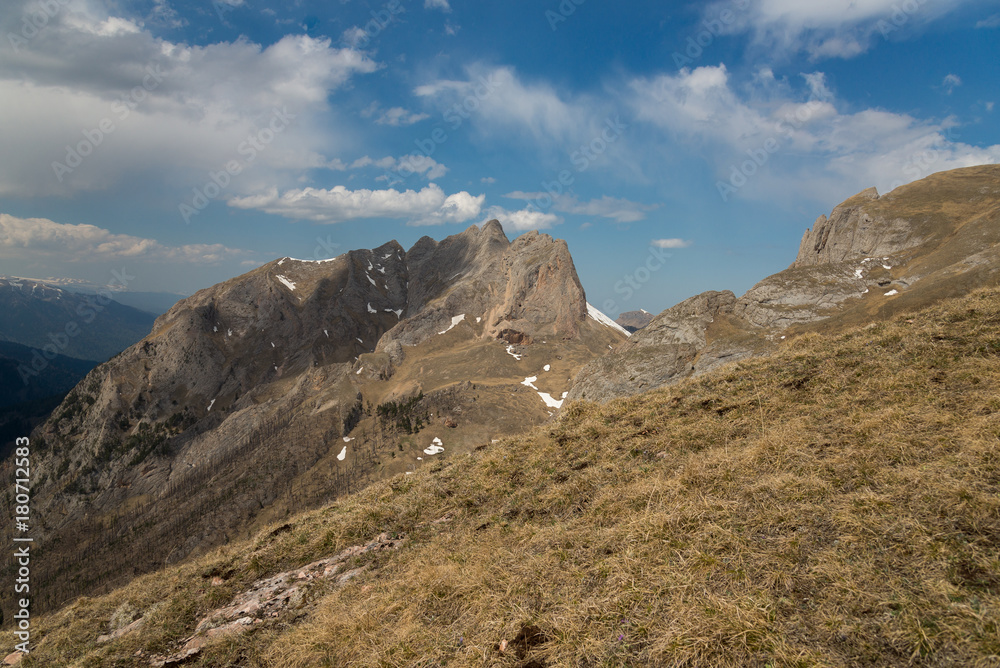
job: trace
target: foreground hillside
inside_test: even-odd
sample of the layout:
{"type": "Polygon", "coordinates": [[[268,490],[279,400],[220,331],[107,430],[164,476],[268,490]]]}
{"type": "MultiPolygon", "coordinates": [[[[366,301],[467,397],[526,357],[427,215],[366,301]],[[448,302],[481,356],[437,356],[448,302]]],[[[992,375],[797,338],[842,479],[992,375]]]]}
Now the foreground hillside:
{"type": "Polygon", "coordinates": [[[996,666],[1000,653],[1000,290],[985,290],[914,314],[831,337],[812,334],[785,341],[773,355],[732,365],[671,387],[601,405],[580,402],[568,405],[554,424],[482,447],[468,456],[381,481],[330,506],[270,527],[250,542],[233,543],[191,562],[145,576],[104,597],[82,599],[36,622],[37,647],[21,666],[141,666],[179,663],[200,666],[401,666],[422,665],[571,666],[677,665],[722,666],[996,666]],[[258,581],[326,557],[331,560],[268,582],[258,581]]]}

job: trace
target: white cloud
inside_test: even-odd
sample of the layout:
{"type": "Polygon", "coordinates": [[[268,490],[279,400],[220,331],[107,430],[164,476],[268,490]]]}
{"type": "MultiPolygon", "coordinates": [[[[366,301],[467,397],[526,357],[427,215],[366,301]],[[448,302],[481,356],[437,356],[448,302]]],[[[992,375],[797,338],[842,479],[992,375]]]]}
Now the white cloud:
{"type": "Polygon", "coordinates": [[[154,240],[122,234],[114,234],[105,229],[85,224],[64,224],[41,218],[24,219],[0,213],[0,257],[23,259],[27,257],[48,258],[71,262],[116,261],[125,259],[185,263],[216,263],[227,259],[249,255],[248,251],[229,248],[220,244],[204,244],[169,246],[154,240]]]}
{"type": "Polygon", "coordinates": [[[335,164],[331,158],[348,140],[338,135],[335,110],[328,103],[329,96],[356,75],[373,72],[380,66],[359,50],[333,48],[329,40],[291,34],[266,47],[241,39],[234,42],[191,46],[158,38],[135,22],[119,17],[89,13],[88,5],[73,3],[57,15],[28,43],[17,50],[7,49],[0,63],[0,126],[19,128],[4,140],[4,160],[0,162],[0,195],[28,196],[61,195],[112,188],[141,172],[163,189],[177,190],[179,196],[234,159],[241,142],[267,124],[276,109],[286,109],[296,117],[292,128],[258,154],[251,171],[235,180],[233,188],[259,188],[258,183],[283,183],[298,177],[300,170],[335,164]],[[86,132],[99,141],[80,166],[58,179],[52,163],[66,161],[67,146],[75,147],[86,140],[86,132]],[[101,122],[112,131],[95,133],[101,122]]]}
{"type": "Polygon", "coordinates": [[[424,8],[429,9],[437,9],[441,10],[445,12],[450,12],[451,8],[448,0],[425,0],[424,4],[424,8]]]}
{"type": "Polygon", "coordinates": [[[729,33],[747,32],[752,35],[754,45],[773,56],[782,53],[806,52],[815,60],[827,58],[852,58],[868,50],[879,40],[906,35],[963,5],[973,5],[980,0],[948,0],[901,2],[897,0],[828,0],[824,2],[802,2],[798,0],[762,0],[752,3],[718,2],[708,6],[704,13],[704,19],[716,27],[716,32],[729,33]],[[724,23],[720,18],[725,10],[729,11],[730,20],[724,23]]]}
{"type": "Polygon", "coordinates": [[[508,198],[535,202],[536,208],[551,208],[559,212],[608,218],[620,223],[634,222],[645,219],[646,212],[657,209],[659,205],[647,205],[623,199],[606,196],[586,202],[581,202],[573,195],[564,193],[553,197],[547,192],[530,192],[514,191],[504,196],[508,198]]]}
{"type": "Polygon", "coordinates": [[[942,86],[945,90],[947,95],[951,95],[954,89],[962,85],[962,81],[960,77],[954,74],[950,73],[943,78],[942,86]]]}
{"type": "Polygon", "coordinates": [[[665,249],[680,249],[689,247],[693,243],[690,241],[677,238],[667,238],[663,239],[655,239],[650,242],[652,246],[665,249]]]}
{"type": "Polygon", "coordinates": [[[591,122],[594,111],[594,102],[564,100],[556,90],[546,83],[524,83],[510,67],[488,68],[477,64],[466,68],[467,80],[438,79],[414,88],[414,93],[441,108],[447,123],[469,123],[482,129],[484,134],[490,136],[510,136],[497,134],[498,129],[507,132],[511,130],[523,132],[533,142],[578,142],[585,138],[589,141],[593,133],[588,133],[588,127],[599,127],[603,120],[591,122]]]}
{"type": "Polygon", "coordinates": [[[515,211],[511,211],[499,206],[491,206],[486,211],[486,216],[479,224],[483,224],[493,219],[499,220],[504,229],[518,231],[536,230],[547,229],[562,222],[557,215],[540,211],[534,208],[527,208],[515,211]]]}
{"type": "Polygon", "coordinates": [[[350,165],[351,169],[358,169],[373,166],[383,170],[384,174],[376,178],[377,181],[384,181],[404,179],[414,174],[421,174],[429,180],[437,179],[445,175],[448,171],[447,167],[437,162],[433,158],[420,154],[411,154],[397,159],[390,156],[375,160],[367,156],[357,159],[350,165]]]}
{"type": "Polygon", "coordinates": [[[995,28],[1000,27],[1000,13],[994,14],[987,18],[982,20],[978,21],[975,26],[977,28],[995,28]]]}
{"type": "Polygon", "coordinates": [[[466,222],[479,217],[486,195],[475,196],[463,191],[447,196],[437,184],[431,184],[419,191],[409,190],[401,192],[394,189],[378,190],[350,190],[342,186],[326,189],[309,188],[286,191],[280,195],[274,187],[260,194],[229,199],[229,205],[240,209],[254,209],[296,220],[305,220],[327,223],[337,223],[352,220],[375,218],[403,219],[414,225],[425,225],[466,222]]]}
{"type": "MultiPolygon", "coordinates": [[[[982,148],[959,142],[954,120],[926,120],[878,109],[841,111],[833,99],[804,101],[805,91],[770,98],[761,104],[754,89],[741,87],[738,94],[722,64],[632,81],[629,102],[639,120],[660,128],[671,141],[680,143],[714,166],[720,183],[731,182],[733,174],[749,163],[746,187],[738,186],[739,196],[763,199],[789,196],[789,183],[795,183],[796,194],[828,201],[875,184],[881,193],[938,171],[1000,161],[1000,144],[982,148]]],[[[818,78],[806,78],[811,93],[818,90],[818,78]]]]}
{"type": "Polygon", "coordinates": [[[802,74],[811,92],[813,99],[820,100],[829,100],[833,98],[834,94],[827,85],[825,73],[819,72],[807,73],[802,74]]]}
{"type": "Polygon", "coordinates": [[[376,101],[372,104],[360,113],[365,118],[374,117],[376,124],[396,127],[411,125],[423,120],[430,118],[429,114],[423,113],[412,112],[401,107],[395,107],[388,109],[381,109],[376,101]]]}
{"type": "Polygon", "coordinates": [[[483,177],[479,180],[485,184],[491,184],[496,183],[496,178],[494,177],[483,177]]]}

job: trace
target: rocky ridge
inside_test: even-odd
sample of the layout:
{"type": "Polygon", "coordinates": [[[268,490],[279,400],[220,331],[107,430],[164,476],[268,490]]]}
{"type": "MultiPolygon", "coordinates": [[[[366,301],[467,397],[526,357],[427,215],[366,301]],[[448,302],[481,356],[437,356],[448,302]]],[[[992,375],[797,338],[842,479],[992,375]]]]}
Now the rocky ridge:
{"type": "Polygon", "coordinates": [[[631,333],[643,328],[653,319],[654,315],[644,310],[640,310],[624,312],[620,314],[616,321],[620,325],[631,333]]]}
{"type": "Polygon", "coordinates": [[[603,401],[634,394],[715,368],[721,364],[773,350],[786,336],[816,328],[828,330],[871,320],[897,310],[921,308],[938,299],[963,294],[971,288],[995,284],[1000,273],[1000,166],[990,165],[938,173],[881,196],[871,187],[836,206],[828,217],[822,216],[804,233],[797,256],[787,269],[765,278],[737,299],[730,291],[699,294],[659,314],[616,351],[583,367],[567,398],[603,401]]]}
{"type": "Polygon", "coordinates": [[[626,337],[587,316],[586,300],[565,241],[530,232],[510,242],[497,221],[436,241],[425,236],[408,251],[393,241],[371,250],[355,250],[324,262],[282,258],[186,298],[157,319],[149,336],[90,373],[32,436],[36,472],[34,508],[40,518],[39,537],[55,547],[48,560],[51,582],[74,582],[74,587],[49,587],[60,596],[87,592],[142,571],[134,563],[156,568],[253,530],[254,525],[359,488],[378,478],[418,467],[442,452],[453,453],[539,423],[553,414],[577,369],[626,337]]]}

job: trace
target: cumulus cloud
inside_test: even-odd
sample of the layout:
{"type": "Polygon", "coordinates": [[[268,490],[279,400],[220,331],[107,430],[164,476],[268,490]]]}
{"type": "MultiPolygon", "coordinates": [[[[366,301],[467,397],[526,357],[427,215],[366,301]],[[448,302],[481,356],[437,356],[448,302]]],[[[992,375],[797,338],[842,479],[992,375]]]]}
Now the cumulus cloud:
{"type": "Polygon", "coordinates": [[[201,244],[177,246],[164,245],[155,240],[122,234],[115,234],[105,229],[85,224],[65,224],[42,218],[21,219],[7,214],[0,214],[0,257],[22,259],[26,256],[72,262],[138,260],[183,263],[214,263],[251,254],[247,251],[230,248],[220,244],[201,244]]]}
{"type": "Polygon", "coordinates": [[[678,238],[667,238],[663,239],[655,239],[650,242],[652,246],[665,249],[680,249],[689,247],[692,243],[691,241],[678,238]]]}
{"type": "Polygon", "coordinates": [[[433,183],[419,191],[409,190],[401,192],[394,189],[376,190],[350,190],[341,185],[328,189],[307,188],[287,191],[281,194],[274,188],[260,194],[229,199],[229,205],[241,209],[253,209],[295,220],[306,220],[325,223],[337,223],[351,220],[377,218],[402,219],[413,225],[428,225],[465,222],[479,217],[486,195],[473,196],[464,190],[447,196],[439,186],[433,183]]]}
{"type": "Polygon", "coordinates": [[[636,222],[645,219],[646,213],[656,209],[660,205],[647,205],[620,198],[606,196],[581,203],[575,195],[564,193],[554,197],[547,192],[530,192],[514,191],[504,196],[511,199],[531,201],[539,208],[550,208],[559,212],[583,215],[598,216],[611,219],[618,223],[636,222]]]}
{"type": "Polygon", "coordinates": [[[491,206],[486,211],[486,215],[480,224],[484,224],[490,220],[497,219],[506,230],[523,231],[547,229],[562,222],[561,218],[555,214],[543,212],[533,207],[512,211],[499,206],[491,206]]]}
{"type": "MultiPolygon", "coordinates": [[[[794,182],[798,193],[827,200],[874,185],[883,192],[938,171],[1000,161],[1000,144],[982,148],[960,142],[954,119],[928,120],[877,109],[842,112],[833,100],[807,99],[805,92],[775,96],[762,103],[755,99],[756,90],[732,86],[726,66],[720,65],[630,81],[630,103],[638,119],[661,129],[668,138],[684,144],[712,163],[722,184],[736,180],[739,196],[765,199],[788,194],[788,184],[794,182]],[[748,186],[743,187],[737,171],[742,171],[748,186]]],[[[806,81],[812,92],[819,90],[816,77],[806,81]]]]}
{"type": "Polygon", "coordinates": [[[425,9],[438,9],[445,12],[450,12],[451,8],[448,0],[425,0],[424,5],[425,9]]]}
{"type": "MultiPolygon", "coordinates": [[[[359,50],[333,47],[328,39],[315,39],[305,35],[288,35],[266,47],[245,40],[193,46],[161,39],[130,19],[91,13],[88,4],[73,3],[53,17],[29,42],[7,50],[0,62],[0,127],[18,127],[17,133],[5,138],[4,160],[0,162],[0,195],[19,196],[63,195],[112,188],[137,173],[148,173],[161,185],[178,186],[179,191],[205,181],[210,170],[218,170],[235,155],[244,139],[266,126],[276,110],[286,109],[295,118],[291,128],[257,155],[252,174],[242,175],[232,187],[258,187],[256,181],[278,183],[297,179],[300,170],[329,166],[345,141],[331,121],[338,112],[328,104],[329,96],[355,76],[375,71],[380,66],[359,50]],[[69,173],[57,174],[54,163],[65,163],[70,150],[85,144],[90,155],[69,173]]],[[[23,1],[4,8],[0,21],[17,34],[18,8],[28,7],[23,1]]]]}

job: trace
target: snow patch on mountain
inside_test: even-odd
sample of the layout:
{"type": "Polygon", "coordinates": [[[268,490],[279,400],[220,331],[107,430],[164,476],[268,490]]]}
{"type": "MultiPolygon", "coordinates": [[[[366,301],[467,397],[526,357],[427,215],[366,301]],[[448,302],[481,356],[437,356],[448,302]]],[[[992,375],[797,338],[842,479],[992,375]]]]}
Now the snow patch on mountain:
{"type": "Polygon", "coordinates": [[[627,336],[631,336],[629,332],[602,312],[589,303],[586,304],[589,317],[604,325],[616,330],[627,336]]]}

